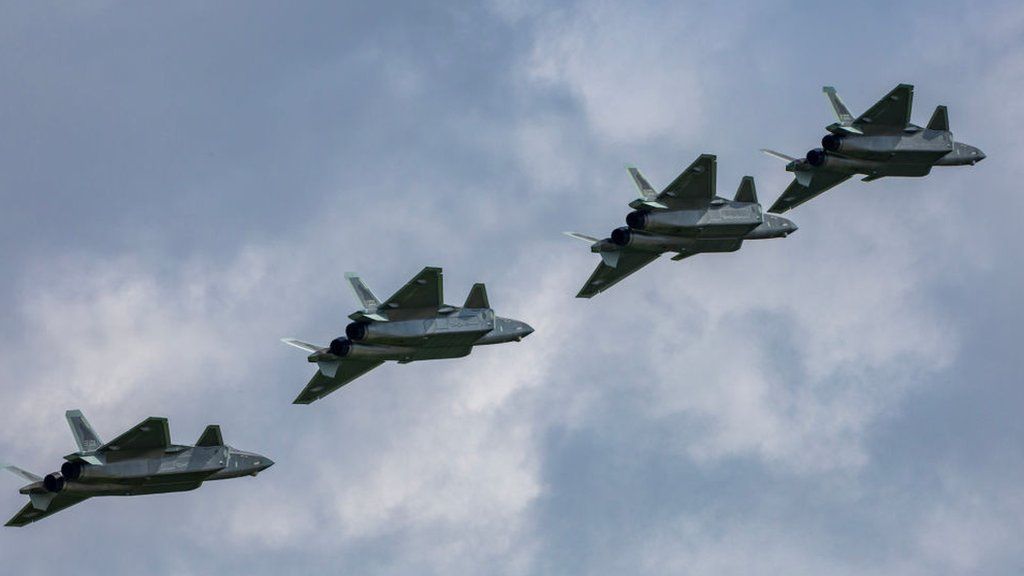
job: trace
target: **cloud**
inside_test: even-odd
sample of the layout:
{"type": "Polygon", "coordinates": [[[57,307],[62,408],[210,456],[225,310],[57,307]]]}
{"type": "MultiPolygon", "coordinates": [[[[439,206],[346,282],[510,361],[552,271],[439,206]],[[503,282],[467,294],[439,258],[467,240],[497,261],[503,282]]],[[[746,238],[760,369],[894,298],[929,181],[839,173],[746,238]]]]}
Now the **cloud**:
{"type": "MultiPolygon", "coordinates": [[[[687,142],[705,126],[704,103],[706,96],[703,88],[712,72],[695,57],[695,47],[712,39],[705,31],[707,23],[697,7],[668,5],[668,14],[636,9],[630,6],[606,2],[584,2],[551,14],[534,31],[535,37],[530,58],[524,66],[524,76],[539,85],[568,92],[579,104],[595,137],[611,141],[634,142],[657,137],[687,142]]],[[[716,23],[725,26],[735,25],[716,19],[716,23]]]]}

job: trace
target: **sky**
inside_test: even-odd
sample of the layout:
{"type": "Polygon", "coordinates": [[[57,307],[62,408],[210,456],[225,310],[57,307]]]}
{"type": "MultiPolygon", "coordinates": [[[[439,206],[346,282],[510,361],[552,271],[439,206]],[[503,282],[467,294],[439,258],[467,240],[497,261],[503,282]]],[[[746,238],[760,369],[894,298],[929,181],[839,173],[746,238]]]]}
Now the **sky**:
{"type": "MultiPolygon", "coordinates": [[[[102,565],[108,574],[363,574],[938,575],[1018,573],[1024,565],[1024,387],[1024,271],[1018,237],[1024,176],[1024,7],[1013,1],[964,3],[645,2],[493,0],[482,2],[174,2],[4,3],[0,29],[0,354],[0,459],[45,475],[75,448],[62,413],[81,408],[105,440],[150,416],[168,416],[174,441],[191,444],[209,423],[221,424],[226,443],[276,460],[260,477],[210,483],[191,493],[94,499],[26,528],[0,531],[0,558],[26,576],[102,565]],[[787,239],[747,243],[740,252],[657,262],[593,300],[573,299],[597,259],[563,230],[602,235],[620,225],[635,191],[623,165],[637,163],[655,187],[664,186],[701,153],[717,154],[719,194],[729,197],[743,175],[754,175],[762,202],[772,203],[792,178],[762,146],[799,156],[816,145],[833,118],[820,86],[835,85],[856,115],[900,82],[915,84],[914,122],[924,124],[937,104],[946,104],[954,137],[983,149],[989,158],[972,168],[936,168],[928,178],[852,180],[788,214],[801,228],[787,239]],[[480,348],[464,359],[383,367],[311,406],[290,404],[313,372],[302,354],[277,340],[291,336],[323,344],[341,334],[355,303],[343,275],[356,270],[383,297],[427,265],[444,267],[447,302],[460,305],[473,282],[485,282],[496,313],[529,322],[537,331],[521,343],[480,348]]],[[[24,503],[18,477],[0,479],[0,508],[12,516],[24,503]]]]}

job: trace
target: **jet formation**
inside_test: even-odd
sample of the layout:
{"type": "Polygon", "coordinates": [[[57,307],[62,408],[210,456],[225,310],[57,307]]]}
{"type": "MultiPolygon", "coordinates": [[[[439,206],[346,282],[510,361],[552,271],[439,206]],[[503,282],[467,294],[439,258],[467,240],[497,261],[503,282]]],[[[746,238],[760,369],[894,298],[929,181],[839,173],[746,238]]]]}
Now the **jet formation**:
{"type": "Polygon", "coordinates": [[[913,85],[900,84],[860,116],[854,118],[833,87],[823,87],[838,120],[825,128],[828,133],[822,140],[822,148],[811,149],[801,160],[770,149],[761,149],[767,154],[788,161],[786,169],[796,177],[766,213],[762,212],[751,176],[744,177],[732,201],[715,195],[716,161],[713,155],[703,154],[660,193],[656,193],[636,168],[630,167],[629,171],[642,196],[629,204],[634,210],[626,216],[626,226],[614,229],[608,238],[600,239],[574,232],[565,232],[568,236],[587,242],[602,259],[576,297],[589,298],[609,288],[667,252],[674,252],[676,261],[704,252],[733,252],[740,248],[744,240],[786,237],[798,228],[794,223],[778,215],[798,206],[856,175],[864,175],[863,181],[871,181],[888,176],[923,176],[929,174],[932,167],[973,165],[987,157],[979,148],[952,139],[946,106],[938,106],[925,128],[911,123],[913,85]]]}
{"type": "Polygon", "coordinates": [[[345,335],[334,339],[328,346],[322,347],[291,338],[281,339],[285,343],[309,352],[308,361],[319,367],[307,385],[294,400],[294,404],[309,404],[327,395],[387,361],[395,361],[401,364],[424,360],[456,358],[467,356],[474,346],[518,342],[534,331],[526,322],[496,316],[490,306],[485,285],[480,283],[474,284],[462,308],[444,304],[442,268],[426,267],[382,304],[355,274],[345,274],[363,308],[348,317],[353,321],[345,327],[345,335]]]}
{"type": "Polygon", "coordinates": [[[829,133],[822,138],[821,147],[812,149],[801,160],[766,148],[761,151],[787,162],[786,170],[795,174],[795,178],[771,208],[769,212],[782,213],[800,205],[856,175],[864,175],[863,181],[868,182],[888,176],[918,177],[928,175],[933,166],[954,166],[973,165],[986,158],[985,154],[976,147],[953,140],[946,106],[938,105],[925,128],[911,123],[913,85],[900,84],[860,116],[854,118],[833,87],[823,87],[838,120],[825,128],[829,133]]]}
{"type": "MultiPolygon", "coordinates": [[[[576,297],[592,298],[668,252],[676,262],[697,254],[736,252],[746,240],[784,238],[797,230],[796,224],[780,215],[858,174],[867,182],[887,176],[925,176],[933,166],[973,165],[986,157],[978,148],[953,140],[945,106],[938,106],[925,128],[910,123],[914,87],[902,83],[863,114],[854,118],[832,87],[824,88],[839,121],[828,126],[821,145],[800,160],[768,149],[764,152],[785,160],[796,177],[766,213],[760,206],[753,178],[745,175],[731,201],[716,194],[717,161],[714,155],[702,154],[660,193],[633,167],[627,169],[639,191],[625,219],[626,225],[615,229],[604,240],[571,231],[565,234],[588,243],[601,260],[576,297]]],[[[474,284],[461,308],[444,303],[442,268],[427,267],[382,303],[355,274],[345,274],[362,308],[350,314],[344,333],[323,347],[287,337],[283,341],[308,353],[307,360],[318,368],[293,403],[309,405],[390,360],[402,364],[425,360],[457,358],[469,355],[475,346],[521,341],[534,331],[527,323],[497,316],[490,306],[485,284],[474,284]]],[[[78,409],[65,413],[79,450],[65,457],[59,471],[41,477],[14,466],[0,466],[31,483],[20,489],[30,500],[6,525],[25,526],[95,496],[125,496],[187,491],[197,488],[205,481],[254,476],[274,464],[269,458],[225,446],[218,425],[208,426],[194,446],[171,444],[167,419],[151,417],[108,443],[103,443],[78,409]]]]}
{"type": "Polygon", "coordinates": [[[566,232],[568,236],[591,243],[591,251],[601,256],[601,261],[577,295],[578,298],[590,298],[615,284],[667,252],[675,253],[671,260],[677,261],[701,253],[738,251],[745,240],[783,238],[796,231],[797,227],[792,221],[780,216],[764,213],[758,201],[753,177],[747,176],[743,178],[732,201],[716,195],[717,160],[714,155],[702,154],[660,193],[656,192],[635,166],[627,168],[641,194],[628,205],[635,210],[626,215],[626,226],[614,229],[608,238],[600,239],[574,232],[566,232]]]}
{"type": "Polygon", "coordinates": [[[59,470],[41,477],[11,465],[1,466],[31,483],[20,489],[30,500],[5,526],[20,527],[47,517],[95,496],[128,496],[188,491],[198,488],[204,481],[253,476],[273,465],[273,461],[264,456],[235,449],[224,444],[219,426],[211,425],[205,429],[194,447],[171,444],[167,418],[150,417],[108,443],[103,443],[80,411],[69,410],[66,417],[79,450],[66,456],[59,470]]]}

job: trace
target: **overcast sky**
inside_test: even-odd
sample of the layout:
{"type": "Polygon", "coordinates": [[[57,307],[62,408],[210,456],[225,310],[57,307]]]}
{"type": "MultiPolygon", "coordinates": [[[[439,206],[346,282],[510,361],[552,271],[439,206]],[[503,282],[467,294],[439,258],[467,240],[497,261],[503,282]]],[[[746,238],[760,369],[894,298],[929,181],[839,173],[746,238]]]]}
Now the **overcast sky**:
{"type": "MultiPolygon", "coordinates": [[[[1024,206],[1024,9],[1019,2],[636,2],[497,0],[486,2],[265,3],[4,2],[0,27],[0,383],[0,459],[45,475],[75,448],[62,413],[80,407],[107,440],[148,416],[167,416],[175,442],[193,443],[207,423],[220,423],[229,445],[266,454],[278,463],[259,477],[211,483],[192,493],[92,500],[27,528],[0,530],[0,559],[25,575],[103,569],[112,574],[495,574],[882,575],[1015,574],[1024,569],[1024,384],[1021,229],[1024,206]],[[660,188],[702,152],[719,156],[718,192],[729,197],[744,174],[754,175],[762,202],[771,203],[792,178],[761,146],[799,155],[816,145],[833,117],[820,86],[835,85],[856,115],[900,82],[915,84],[914,121],[924,124],[937,104],[946,104],[955,138],[982,148],[989,158],[975,167],[937,169],[924,179],[854,180],[787,214],[801,227],[791,238],[747,243],[741,251],[671,262],[666,257],[592,301],[573,299],[598,259],[563,230],[602,235],[620,225],[635,191],[622,165],[634,162],[660,188]],[[353,269],[384,298],[427,264],[445,267],[447,302],[460,305],[473,282],[485,282],[496,313],[527,321],[538,330],[522,343],[482,348],[460,360],[384,366],[312,406],[290,404],[313,372],[303,355],[277,341],[287,335],[323,344],[341,333],[355,304],[343,274],[353,269]]],[[[9,518],[24,504],[20,479],[0,479],[0,510],[9,518]]]]}

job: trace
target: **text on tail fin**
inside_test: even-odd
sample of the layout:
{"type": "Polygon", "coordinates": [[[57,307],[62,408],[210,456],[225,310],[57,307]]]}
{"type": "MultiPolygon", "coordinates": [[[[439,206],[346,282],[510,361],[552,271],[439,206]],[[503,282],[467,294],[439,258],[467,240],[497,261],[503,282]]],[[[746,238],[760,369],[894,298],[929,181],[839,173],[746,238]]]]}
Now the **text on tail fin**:
{"type": "Polygon", "coordinates": [[[839,123],[843,125],[848,125],[853,124],[854,118],[838,94],[835,88],[831,86],[824,86],[823,90],[830,102],[839,123]]]}
{"type": "Polygon", "coordinates": [[[627,169],[639,191],[642,197],[650,200],[658,195],[648,182],[636,167],[628,166],[627,169]]]}
{"type": "Polygon", "coordinates": [[[80,410],[70,410],[66,412],[66,418],[70,427],[80,452],[92,452],[98,449],[103,443],[80,410]]]}
{"type": "Polygon", "coordinates": [[[358,300],[364,309],[371,312],[375,311],[380,304],[380,301],[356,274],[350,272],[345,274],[358,300]]]}

